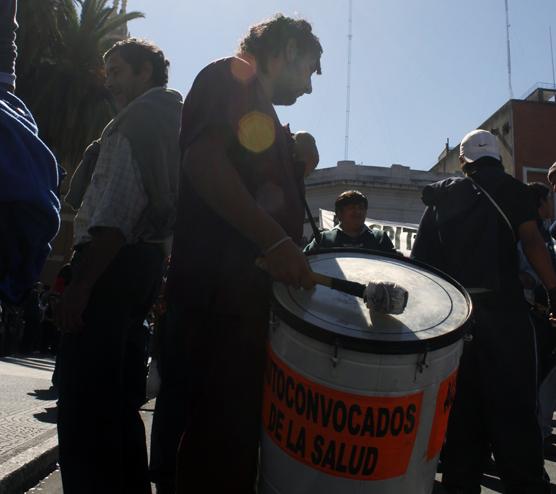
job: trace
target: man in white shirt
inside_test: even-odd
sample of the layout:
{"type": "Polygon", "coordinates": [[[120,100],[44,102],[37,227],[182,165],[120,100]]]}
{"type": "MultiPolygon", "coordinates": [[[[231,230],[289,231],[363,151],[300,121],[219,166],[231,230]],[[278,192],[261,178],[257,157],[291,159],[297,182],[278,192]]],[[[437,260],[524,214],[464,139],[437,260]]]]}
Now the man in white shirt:
{"type": "Polygon", "coordinates": [[[178,140],[181,99],[179,93],[166,88],[169,64],[159,48],[145,40],[128,39],[113,46],[105,55],[107,79],[106,86],[113,96],[119,112],[103,131],[96,161],[79,166],[72,181],[68,202],[78,209],[74,226],[74,256],[72,260],[72,281],[63,294],[57,316],[63,335],[60,353],[59,414],[58,425],[61,470],[65,493],[150,493],[145,436],[139,409],[145,398],[145,355],[146,335],[142,324],[159,288],[165,255],[164,246],[171,237],[175,215],[179,156],[178,140]],[[97,400],[102,396],[102,406],[97,400]]]}

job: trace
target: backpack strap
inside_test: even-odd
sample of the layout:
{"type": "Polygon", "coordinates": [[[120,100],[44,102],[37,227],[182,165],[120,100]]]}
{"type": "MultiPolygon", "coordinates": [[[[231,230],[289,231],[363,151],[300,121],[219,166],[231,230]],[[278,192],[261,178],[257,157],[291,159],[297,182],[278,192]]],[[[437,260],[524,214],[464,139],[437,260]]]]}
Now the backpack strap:
{"type": "Polygon", "coordinates": [[[497,210],[501,216],[504,220],[511,232],[514,243],[517,243],[517,239],[514,230],[510,221],[507,216],[503,211],[498,204],[486,190],[475,181],[472,177],[468,176],[467,178],[483,193],[497,210]]]}

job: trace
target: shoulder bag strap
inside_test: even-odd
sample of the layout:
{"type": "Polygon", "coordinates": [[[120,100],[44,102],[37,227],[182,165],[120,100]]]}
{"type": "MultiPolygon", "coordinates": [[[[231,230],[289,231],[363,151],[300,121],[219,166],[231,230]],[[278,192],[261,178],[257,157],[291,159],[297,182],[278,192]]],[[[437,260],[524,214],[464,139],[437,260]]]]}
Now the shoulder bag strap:
{"type": "Polygon", "coordinates": [[[512,225],[506,214],[503,211],[498,204],[486,190],[475,181],[471,176],[466,177],[484,194],[497,210],[501,216],[504,220],[511,232],[514,242],[517,243],[517,239],[512,225]]]}

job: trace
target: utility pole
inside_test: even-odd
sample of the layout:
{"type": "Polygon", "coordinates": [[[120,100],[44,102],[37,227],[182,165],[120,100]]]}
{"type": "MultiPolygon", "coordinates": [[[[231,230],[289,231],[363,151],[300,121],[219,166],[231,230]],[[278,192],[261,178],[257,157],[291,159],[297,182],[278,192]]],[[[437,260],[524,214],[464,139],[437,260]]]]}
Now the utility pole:
{"type": "Polygon", "coordinates": [[[449,150],[450,152],[449,143],[449,136],[446,140],[445,148],[445,152],[446,154],[444,160],[444,172],[446,172],[448,158],[449,150]]]}
{"type": "Polygon", "coordinates": [[[350,104],[351,82],[351,67],[352,45],[352,11],[353,1],[349,0],[348,30],[348,45],[347,68],[347,77],[346,100],[346,113],[345,136],[345,141],[344,160],[348,160],[349,150],[349,141],[350,119],[350,104]]]}
{"type": "Polygon", "coordinates": [[[510,99],[513,99],[512,76],[511,71],[511,60],[510,37],[510,30],[509,13],[508,0],[505,0],[506,22],[507,44],[507,54],[508,76],[508,81],[509,87],[510,99]]]}
{"type": "Polygon", "coordinates": [[[553,85],[553,89],[556,89],[556,85],[555,68],[554,61],[553,42],[552,37],[551,26],[549,26],[549,35],[550,41],[551,59],[552,67],[553,85]]]}

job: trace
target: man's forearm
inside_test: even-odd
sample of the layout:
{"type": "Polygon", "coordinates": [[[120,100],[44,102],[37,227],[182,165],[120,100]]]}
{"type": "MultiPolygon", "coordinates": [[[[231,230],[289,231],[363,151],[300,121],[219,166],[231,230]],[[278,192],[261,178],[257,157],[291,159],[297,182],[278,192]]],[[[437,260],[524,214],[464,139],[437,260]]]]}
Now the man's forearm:
{"type": "Polygon", "coordinates": [[[123,235],[117,228],[98,228],[92,235],[92,240],[84,251],[80,260],[73,273],[72,284],[84,286],[91,289],[125,244],[125,240],[123,235]]]}
{"type": "Polygon", "coordinates": [[[546,289],[551,289],[556,287],[556,277],[548,251],[535,223],[532,227],[528,225],[523,231],[520,226],[520,237],[522,244],[523,250],[529,262],[539,277],[546,289]]]}
{"type": "Polygon", "coordinates": [[[229,161],[223,143],[214,142],[216,137],[207,135],[200,138],[190,147],[184,158],[184,166],[190,180],[197,192],[214,211],[263,250],[282,238],[286,235],[283,229],[269,214],[259,207],[240,179],[238,174],[229,161]]]}
{"type": "Polygon", "coordinates": [[[184,157],[183,165],[191,183],[198,194],[218,215],[260,248],[266,259],[266,269],[271,278],[295,287],[312,288],[314,284],[306,258],[292,241],[288,241],[285,231],[271,216],[258,205],[242,182],[239,175],[227,157],[227,142],[222,135],[206,133],[198,138],[189,148],[184,157]]]}

